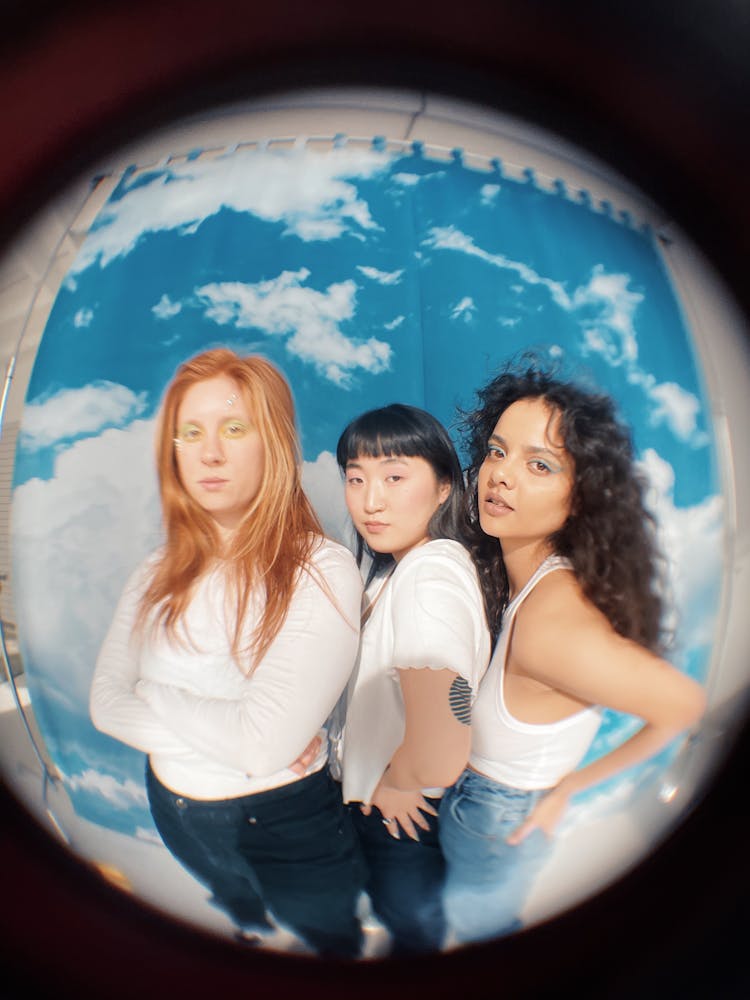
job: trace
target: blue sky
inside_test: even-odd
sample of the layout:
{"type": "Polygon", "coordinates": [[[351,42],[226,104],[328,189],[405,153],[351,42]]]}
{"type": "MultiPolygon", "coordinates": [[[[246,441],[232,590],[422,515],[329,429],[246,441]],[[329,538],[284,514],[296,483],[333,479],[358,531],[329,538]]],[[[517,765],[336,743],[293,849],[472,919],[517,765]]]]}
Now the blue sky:
{"type": "MultiPolygon", "coordinates": [[[[614,213],[591,207],[582,198],[506,177],[499,166],[485,172],[413,152],[395,155],[365,145],[331,150],[246,150],[125,176],[97,218],[55,300],[32,374],[16,457],[12,532],[19,633],[39,723],[81,814],[131,833],[150,825],[142,789],[142,757],[92,730],[85,703],[97,652],[128,571],[159,541],[159,516],[152,457],[153,419],[164,387],[181,360],[216,343],[268,356],[286,372],[297,399],[305,462],[305,484],[329,531],[342,537],[346,518],[332,451],[346,421],[369,407],[397,400],[425,406],[454,431],[456,411],[506,358],[530,347],[565,364],[612,393],[630,423],[671,567],[675,613],[680,639],[674,662],[702,678],[712,637],[721,580],[722,511],[708,402],[684,320],[653,237],[614,213]]],[[[613,717],[602,730],[595,752],[624,732],[624,721],[613,717]]]]}

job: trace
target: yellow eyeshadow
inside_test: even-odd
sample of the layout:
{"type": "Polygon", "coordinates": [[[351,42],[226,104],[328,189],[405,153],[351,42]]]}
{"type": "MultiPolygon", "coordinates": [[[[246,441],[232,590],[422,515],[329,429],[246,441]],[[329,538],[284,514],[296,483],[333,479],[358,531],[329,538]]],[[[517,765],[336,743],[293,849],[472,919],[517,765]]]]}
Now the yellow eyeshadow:
{"type": "MultiPolygon", "coordinates": [[[[221,438],[225,440],[235,440],[243,438],[250,431],[250,425],[239,419],[233,418],[221,424],[218,431],[221,438]]],[[[201,426],[193,423],[187,423],[180,426],[175,440],[188,444],[203,440],[205,432],[201,426]]]]}
{"type": "Polygon", "coordinates": [[[232,439],[242,437],[248,432],[249,426],[243,422],[235,419],[227,422],[223,424],[220,430],[221,436],[226,439],[232,439]]]}
{"type": "Polygon", "coordinates": [[[203,435],[202,430],[196,425],[192,423],[183,424],[180,428],[177,435],[178,439],[184,442],[188,442],[200,440],[203,435]]]}

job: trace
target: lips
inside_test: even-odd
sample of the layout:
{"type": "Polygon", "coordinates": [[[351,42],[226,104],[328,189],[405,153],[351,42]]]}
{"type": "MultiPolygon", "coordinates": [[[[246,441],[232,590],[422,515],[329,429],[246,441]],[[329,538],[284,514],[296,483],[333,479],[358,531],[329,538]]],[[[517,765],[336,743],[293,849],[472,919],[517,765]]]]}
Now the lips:
{"type": "Polygon", "coordinates": [[[484,497],[483,507],[492,516],[502,516],[515,510],[501,496],[494,494],[489,494],[484,497]]]}
{"type": "Polygon", "coordinates": [[[212,491],[221,489],[229,481],[225,479],[216,477],[206,478],[199,481],[199,485],[205,489],[212,491]]]}
{"type": "Polygon", "coordinates": [[[388,528],[388,524],[381,522],[364,522],[364,527],[367,532],[371,534],[378,534],[388,528]]]}

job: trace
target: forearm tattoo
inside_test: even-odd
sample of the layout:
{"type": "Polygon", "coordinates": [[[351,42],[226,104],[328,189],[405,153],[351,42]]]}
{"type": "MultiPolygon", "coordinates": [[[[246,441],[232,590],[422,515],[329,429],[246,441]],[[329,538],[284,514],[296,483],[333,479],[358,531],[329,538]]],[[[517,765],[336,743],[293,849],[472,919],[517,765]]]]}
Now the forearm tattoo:
{"type": "Polygon", "coordinates": [[[471,701],[472,689],[468,682],[462,677],[457,676],[451,685],[449,691],[449,704],[452,712],[458,721],[464,725],[471,725],[471,701]]]}

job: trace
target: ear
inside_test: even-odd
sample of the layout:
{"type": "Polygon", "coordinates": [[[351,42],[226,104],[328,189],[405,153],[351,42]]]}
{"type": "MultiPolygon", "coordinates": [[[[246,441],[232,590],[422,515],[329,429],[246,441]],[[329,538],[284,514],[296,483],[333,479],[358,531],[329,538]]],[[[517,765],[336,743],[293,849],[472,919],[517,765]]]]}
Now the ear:
{"type": "Polygon", "coordinates": [[[439,483],[439,504],[441,505],[449,498],[451,491],[451,484],[450,480],[444,480],[439,483]]]}

